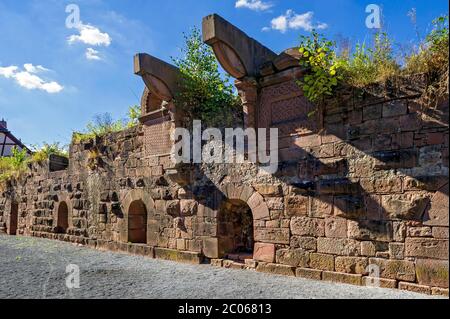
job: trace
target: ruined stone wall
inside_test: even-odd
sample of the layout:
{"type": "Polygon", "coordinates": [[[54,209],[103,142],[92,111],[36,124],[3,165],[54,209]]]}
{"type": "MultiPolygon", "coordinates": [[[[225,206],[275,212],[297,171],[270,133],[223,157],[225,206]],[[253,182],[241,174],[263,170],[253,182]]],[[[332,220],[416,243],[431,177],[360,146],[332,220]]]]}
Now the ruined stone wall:
{"type": "MultiPolygon", "coordinates": [[[[278,128],[280,162],[276,173],[268,173],[253,163],[227,164],[173,165],[168,154],[173,142],[171,134],[179,115],[173,102],[177,69],[153,57],[141,54],[136,57],[136,72],[143,77],[146,87],[142,104],[144,112],[140,125],[131,129],[71,146],[69,164],[66,170],[53,171],[51,163],[35,164],[28,175],[12,184],[0,194],[0,231],[13,232],[14,204],[18,206],[17,234],[63,240],[111,250],[192,263],[209,262],[214,265],[362,285],[378,284],[384,287],[405,289],[430,294],[448,294],[448,98],[438,102],[438,108],[422,107],[417,103],[425,88],[420,77],[376,85],[363,91],[353,88],[343,88],[319,110],[307,101],[297,82],[305,72],[298,65],[297,50],[288,50],[277,56],[252,39],[244,38],[235,45],[261,57],[240,59],[229,41],[246,35],[226,25],[226,31],[237,33],[227,38],[226,33],[212,32],[211,41],[217,55],[223,49],[227,58],[219,54],[222,63],[232,69],[229,73],[238,78],[236,85],[243,102],[245,128],[278,128]]],[[[207,19],[215,29],[227,23],[215,16],[207,19]]]]}

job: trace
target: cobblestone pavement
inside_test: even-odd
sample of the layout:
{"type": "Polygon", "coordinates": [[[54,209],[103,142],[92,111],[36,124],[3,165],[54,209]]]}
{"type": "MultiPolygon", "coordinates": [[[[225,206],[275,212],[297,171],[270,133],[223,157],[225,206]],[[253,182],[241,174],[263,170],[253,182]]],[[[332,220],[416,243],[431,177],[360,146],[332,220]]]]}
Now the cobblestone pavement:
{"type": "Polygon", "coordinates": [[[99,251],[66,243],[42,239],[0,235],[0,299],[5,298],[174,298],[178,299],[201,298],[332,298],[358,298],[362,299],[379,298],[430,298],[432,297],[404,291],[354,286],[314,281],[303,279],[265,274],[247,270],[233,270],[212,267],[208,265],[190,265],[117,253],[99,251]],[[66,267],[70,264],[78,265],[80,270],[80,288],[69,290],[66,286],[66,267]]]}

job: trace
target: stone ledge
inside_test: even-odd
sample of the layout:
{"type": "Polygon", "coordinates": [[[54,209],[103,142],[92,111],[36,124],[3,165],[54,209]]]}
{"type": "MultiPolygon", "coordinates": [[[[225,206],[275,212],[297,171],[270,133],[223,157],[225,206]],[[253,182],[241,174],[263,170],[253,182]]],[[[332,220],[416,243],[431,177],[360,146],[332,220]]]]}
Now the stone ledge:
{"type": "Polygon", "coordinates": [[[352,274],[340,273],[336,272],[324,271],[322,274],[322,278],[324,281],[328,281],[347,284],[355,285],[360,286],[362,285],[362,275],[352,274]]]}
{"type": "Polygon", "coordinates": [[[431,293],[431,289],[430,287],[406,282],[399,282],[398,287],[401,290],[405,290],[418,293],[426,294],[430,295],[431,293]]]}
{"type": "Polygon", "coordinates": [[[275,274],[280,275],[295,276],[295,267],[293,267],[285,265],[270,263],[259,263],[256,268],[257,271],[260,272],[275,274]]]}
{"type": "Polygon", "coordinates": [[[173,261],[183,262],[193,264],[200,264],[202,263],[203,259],[200,253],[191,252],[183,251],[179,251],[171,249],[156,247],[154,249],[154,254],[155,258],[156,258],[173,261]]]}

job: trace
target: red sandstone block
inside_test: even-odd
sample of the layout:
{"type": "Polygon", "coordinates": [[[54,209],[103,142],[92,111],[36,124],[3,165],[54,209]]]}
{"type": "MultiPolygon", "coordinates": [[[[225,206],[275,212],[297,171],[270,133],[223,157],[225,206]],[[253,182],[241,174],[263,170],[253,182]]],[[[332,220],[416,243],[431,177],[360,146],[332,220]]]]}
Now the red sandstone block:
{"type": "Polygon", "coordinates": [[[430,295],[431,293],[431,288],[427,286],[419,285],[406,282],[399,282],[398,287],[401,290],[405,290],[418,293],[426,294],[430,295]]]}
{"type": "Polygon", "coordinates": [[[295,276],[295,267],[284,265],[269,263],[259,263],[257,266],[256,270],[260,272],[264,272],[274,274],[291,276],[295,276]]]}
{"type": "Polygon", "coordinates": [[[260,243],[256,243],[253,255],[253,259],[259,261],[261,261],[271,263],[275,262],[275,245],[273,244],[260,243]]]}
{"type": "Polygon", "coordinates": [[[438,132],[434,133],[428,133],[427,136],[427,141],[428,145],[436,145],[444,143],[445,138],[444,137],[444,133],[438,132]]]}
{"type": "Polygon", "coordinates": [[[294,142],[294,144],[301,148],[307,147],[320,146],[321,144],[321,137],[318,135],[314,134],[312,135],[302,136],[297,138],[294,142]]]}
{"type": "Polygon", "coordinates": [[[363,284],[364,286],[375,287],[388,288],[393,289],[397,288],[397,282],[396,280],[380,278],[372,277],[366,276],[368,277],[363,277],[363,284]]]}
{"type": "Polygon", "coordinates": [[[296,271],[296,277],[307,278],[305,279],[321,280],[322,275],[322,271],[321,270],[305,268],[297,268],[296,271]]]}
{"type": "Polygon", "coordinates": [[[442,288],[434,287],[430,290],[432,290],[432,295],[437,295],[444,296],[448,297],[449,295],[449,289],[447,288],[448,289],[442,288]]]}
{"type": "Polygon", "coordinates": [[[334,272],[324,271],[322,274],[322,278],[324,281],[328,281],[342,283],[356,285],[361,286],[362,284],[362,275],[354,274],[350,274],[334,272]]]}

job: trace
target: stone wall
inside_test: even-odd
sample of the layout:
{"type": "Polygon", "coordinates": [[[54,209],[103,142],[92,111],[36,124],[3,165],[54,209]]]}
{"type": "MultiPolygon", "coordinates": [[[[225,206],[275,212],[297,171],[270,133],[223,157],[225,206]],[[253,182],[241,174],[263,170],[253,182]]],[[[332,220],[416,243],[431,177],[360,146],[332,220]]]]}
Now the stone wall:
{"type": "Polygon", "coordinates": [[[180,119],[172,100],[176,90],[176,68],[145,54],[135,57],[136,73],[143,77],[146,87],[142,100],[143,116],[138,127],[91,141],[70,145],[69,167],[51,164],[57,160],[33,166],[27,177],[11,184],[0,196],[0,230],[10,233],[14,222],[12,206],[18,204],[18,234],[64,240],[100,248],[192,263],[209,262],[214,265],[362,285],[378,285],[432,294],[448,294],[448,99],[441,100],[437,108],[422,108],[417,102],[425,87],[420,77],[374,86],[363,91],[353,88],[342,88],[323,110],[311,115],[315,107],[308,102],[296,82],[305,72],[299,66],[296,50],[289,50],[277,55],[217,16],[209,16],[203,22],[205,41],[214,47],[216,55],[226,71],[237,78],[236,85],[243,102],[245,127],[279,128],[279,170],[273,174],[266,173],[255,164],[175,165],[170,161],[171,133],[180,119]],[[134,242],[129,230],[140,229],[139,220],[145,218],[146,242],[134,242]],[[245,45],[258,58],[250,59],[240,46],[245,45]],[[63,226],[64,215],[66,204],[68,213],[68,227],[63,226]]]}

